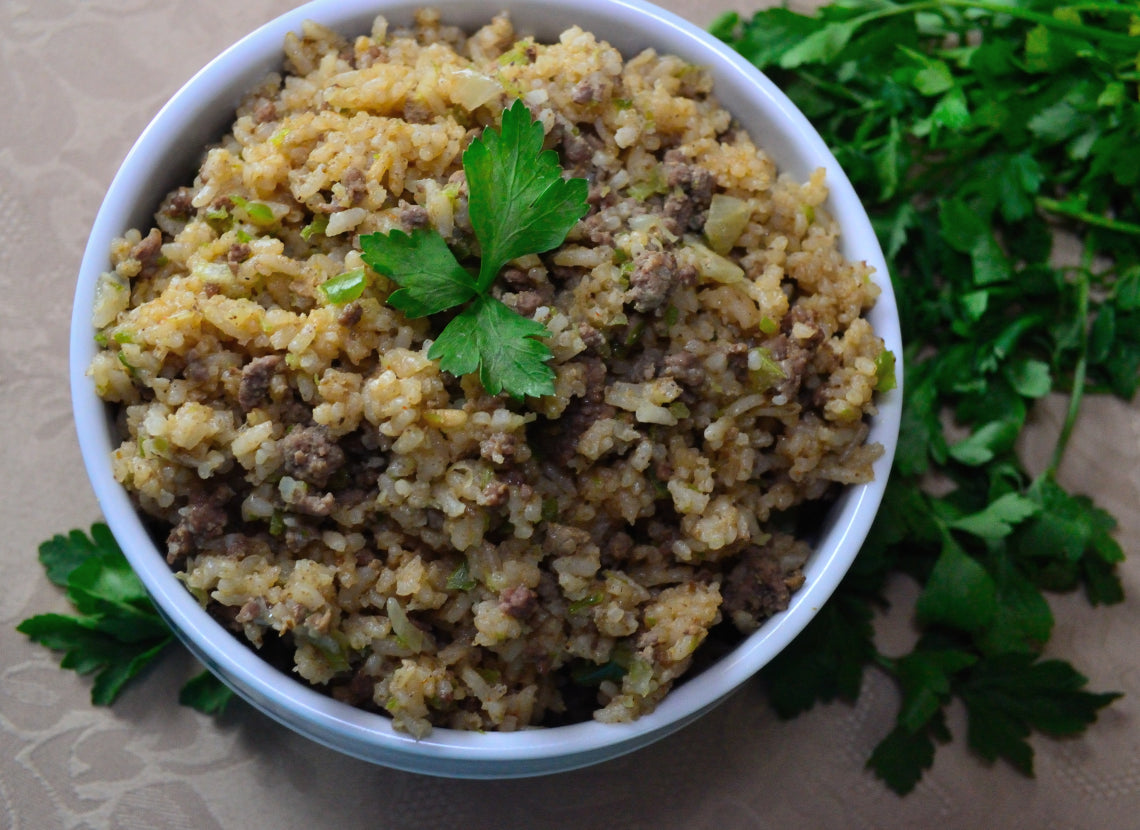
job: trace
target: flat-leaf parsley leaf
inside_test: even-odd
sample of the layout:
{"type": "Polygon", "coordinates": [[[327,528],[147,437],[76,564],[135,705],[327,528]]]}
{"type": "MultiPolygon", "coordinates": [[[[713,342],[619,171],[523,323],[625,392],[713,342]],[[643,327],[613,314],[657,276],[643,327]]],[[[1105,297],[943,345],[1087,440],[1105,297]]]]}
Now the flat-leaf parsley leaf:
{"type": "Polygon", "coordinates": [[[564,179],[555,151],[542,151],[544,132],[541,122],[534,121],[522,100],[518,100],[502,114],[500,130],[489,128],[464,151],[463,164],[469,191],[469,216],[481,252],[478,274],[474,277],[457,259],[442,236],[433,229],[417,229],[410,235],[398,230],[361,236],[362,259],[373,269],[399,285],[387,301],[410,318],[430,316],[466,305],[444,327],[428,351],[428,356],[439,361],[442,369],[457,376],[476,372],[489,394],[507,393],[516,398],[553,394],[554,371],[546,364],[553,355],[542,339],[551,334],[543,324],[522,316],[489,295],[490,286],[504,265],[524,255],[543,253],[560,245],[574,224],[586,214],[588,186],[584,179],[564,179]]]}
{"type": "MultiPolygon", "coordinates": [[[[17,630],[50,649],[65,653],[60,666],[82,675],[95,674],[90,697],[95,705],[110,705],[129,682],[166,650],[175,638],[148,598],[144,586],[135,574],[105,524],[93,524],[89,536],[78,530],[54,537],[39,547],[39,558],[51,582],[64,588],[78,615],[49,613],[33,616],[18,624],[17,630]]],[[[231,696],[230,690],[207,671],[187,684],[180,697],[183,703],[210,714],[220,713],[231,696]]]]}

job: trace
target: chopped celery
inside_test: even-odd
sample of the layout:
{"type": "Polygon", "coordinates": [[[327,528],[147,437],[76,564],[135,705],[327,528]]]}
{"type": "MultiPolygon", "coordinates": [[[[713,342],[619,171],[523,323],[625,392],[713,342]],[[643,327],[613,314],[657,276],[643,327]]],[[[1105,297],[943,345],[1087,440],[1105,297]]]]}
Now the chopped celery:
{"type": "Polygon", "coordinates": [[[629,196],[639,201],[643,201],[651,196],[668,192],[669,186],[661,165],[655,165],[651,170],[648,178],[635,182],[629,186],[628,191],[629,196]]]}
{"type": "Polygon", "coordinates": [[[687,237],[685,248],[692,256],[694,264],[701,278],[705,280],[727,284],[741,282],[744,278],[744,271],[738,264],[717,253],[704,245],[687,237]]]}
{"type": "Polygon", "coordinates": [[[427,649],[430,644],[428,639],[424,632],[414,625],[399,602],[395,597],[388,597],[386,603],[386,611],[392,626],[393,633],[400,644],[412,651],[418,653],[427,649]]]}
{"type": "Polygon", "coordinates": [[[719,193],[712,196],[704,229],[705,235],[711,249],[716,253],[723,256],[732,249],[748,224],[752,213],[752,207],[749,201],[719,193]]]}

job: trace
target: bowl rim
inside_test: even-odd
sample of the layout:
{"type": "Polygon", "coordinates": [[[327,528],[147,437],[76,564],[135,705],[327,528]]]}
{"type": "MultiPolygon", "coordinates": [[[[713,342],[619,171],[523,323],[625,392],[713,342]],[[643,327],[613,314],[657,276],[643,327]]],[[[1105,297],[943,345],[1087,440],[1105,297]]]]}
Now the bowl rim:
{"type": "MultiPolygon", "coordinates": [[[[459,777],[508,777],[571,769],[631,751],[690,723],[741,686],[800,633],[834,591],[856,557],[879,507],[891,466],[901,418],[902,351],[897,308],[883,254],[865,212],[844,172],[816,131],[782,91],[740,55],[693,23],[643,0],[581,0],[554,4],[533,0],[435,0],[313,0],[262,25],[211,60],[172,96],[137,139],[114,177],[93,224],[78,274],[70,330],[70,390],[83,462],[106,521],[127,558],[172,629],[200,660],[258,709],[303,735],[347,754],[387,766],[459,777]],[[438,8],[448,24],[460,13],[483,23],[501,8],[537,14],[554,5],[562,14],[648,29],[661,52],[700,54],[715,76],[718,94],[727,82],[744,101],[762,105],[766,116],[780,118],[780,135],[826,169],[829,208],[841,224],[841,243],[849,257],[857,239],[858,257],[872,266],[882,292],[869,318],[895,356],[899,386],[878,396],[869,439],[884,445],[871,483],[847,486],[828,514],[824,545],[812,551],[806,584],[793,595],[790,605],[705,670],[672,689],[655,710],[628,724],[604,724],[595,721],[508,733],[480,733],[438,728],[419,740],[394,729],[389,718],[338,702],[268,664],[218,623],[197,602],[169,568],[124,489],[113,477],[110,458],[113,447],[109,417],[86,372],[96,351],[90,318],[96,278],[109,267],[109,242],[132,226],[132,214],[150,217],[158,203],[138,204],[135,195],[156,189],[150,182],[166,158],[185,153],[170,144],[196,112],[219,108],[220,89],[232,105],[280,60],[282,38],[311,18],[341,29],[346,21],[372,19],[377,13],[396,18],[423,4],[438,8]]],[[[598,30],[599,39],[615,41],[598,30]]]]}

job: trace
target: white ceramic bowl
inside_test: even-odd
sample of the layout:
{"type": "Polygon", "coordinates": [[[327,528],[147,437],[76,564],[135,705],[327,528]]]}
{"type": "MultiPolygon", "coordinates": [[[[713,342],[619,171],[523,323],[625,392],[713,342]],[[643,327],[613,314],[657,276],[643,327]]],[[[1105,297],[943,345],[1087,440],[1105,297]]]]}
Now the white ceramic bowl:
{"type": "MultiPolygon", "coordinates": [[[[772,618],[725,657],[673,690],[653,713],[629,724],[586,723],[511,733],[484,734],[437,729],[420,741],[393,729],[388,719],[332,700],[264,662],[209,616],[174,576],[112,473],[110,458],[115,444],[107,411],[85,373],[95,353],[90,316],[96,279],[109,265],[109,244],[130,227],[150,227],[152,214],[165,192],[189,180],[202,148],[224,132],[242,95],[268,72],[280,66],[283,37],[310,18],[348,34],[365,33],[378,12],[395,22],[409,22],[412,10],[426,3],[409,0],[315,0],[265,25],[225,51],[190,80],[159,113],[134,145],[111,185],[94,224],[79,275],[71,332],[71,382],[75,418],[85,465],[109,526],[164,617],[191,651],[248,702],[297,732],[344,753],[391,767],[451,777],[494,778],[539,775],[588,765],[637,749],[679,729],[713,707],[771,660],[809,621],[834,590],[858,552],[878,508],[890,468],[899,425],[901,389],[883,395],[869,437],[888,448],[875,467],[875,482],[847,489],[830,512],[806,568],[806,583],[785,611],[772,618]]],[[[628,57],[649,46],[711,68],[717,96],[783,170],[804,178],[816,167],[826,167],[831,209],[841,226],[843,252],[852,259],[869,261],[884,292],[869,318],[896,356],[902,356],[897,311],[882,254],[867,217],[846,176],[807,120],[768,79],[701,28],[640,0],[434,0],[447,22],[473,29],[507,7],[518,30],[550,40],[574,23],[617,46],[628,57]]]]}

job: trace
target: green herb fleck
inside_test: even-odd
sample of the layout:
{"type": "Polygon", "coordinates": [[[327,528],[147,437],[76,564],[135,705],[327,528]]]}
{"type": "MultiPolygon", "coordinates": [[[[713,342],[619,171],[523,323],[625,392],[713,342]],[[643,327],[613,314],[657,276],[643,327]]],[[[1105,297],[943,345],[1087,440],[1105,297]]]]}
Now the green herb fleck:
{"type": "Polygon", "coordinates": [[[470,591],[478,584],[470,575],[468,559],[464,558],[457,566],[447,579],[446,586],[448,590],[470,591]]]}
{"type": "Polygon", "coordinates": [[[568,612],[573,615],[582,613],[591,607],[600,604],[603,600],[605,596],[604,592],[599,591],[571,603],[568,607],[568,612]]]}

